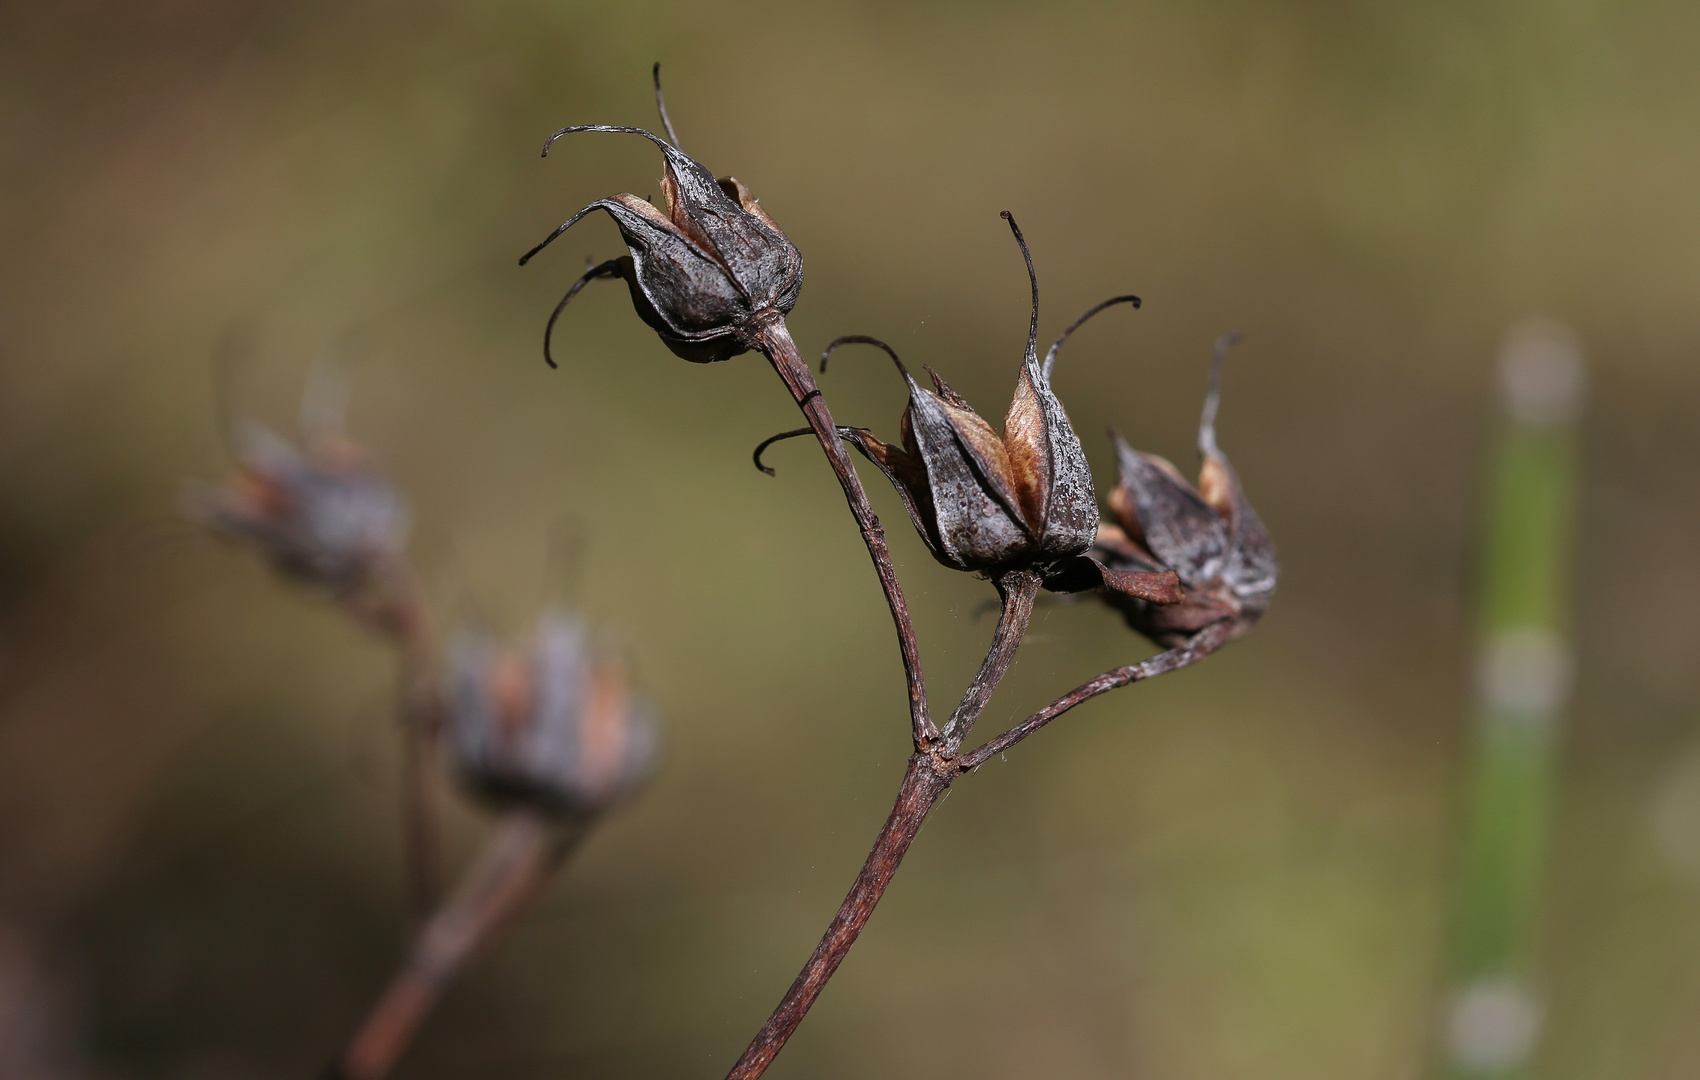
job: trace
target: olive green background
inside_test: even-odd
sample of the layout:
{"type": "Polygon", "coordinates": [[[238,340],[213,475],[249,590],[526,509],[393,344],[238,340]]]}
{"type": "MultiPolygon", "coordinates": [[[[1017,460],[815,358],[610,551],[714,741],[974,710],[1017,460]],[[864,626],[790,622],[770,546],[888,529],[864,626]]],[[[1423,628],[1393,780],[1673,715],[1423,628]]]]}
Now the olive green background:
{"type": "MultiPolygon", "coordinates": [[[[621,285],[593,284],[561,320],[554,373],[540,359],[543,320],[584,259],[618,253],[612,224],[592,217],[522,271],[515,258],[579,205],[620,190],[655,194],[660,157],[642,140],[583,135],[539,161],[542,138],[565,123],[650,124],[649,63],[661,60],[684,149],[748,183],[806,256],[807,281],[790,325],[807,354],[841,333],[878,334],[999,418],[1012,388],[1028,317],[1024,270],[997,211],[1017,214],[1039,266],[1045,336],[1103,297],[1137,291],[1146,308],[1107,312],[1069,343],[1055,380],[1103,483],[1113,476],[1106,425],[1187,468],[1211,340],[1241,329],[1218,430],[1283,554],[1282,588],[1259,631],[1198,668],[1094,702],[959,784],[921,835],[888,899],[771,1076],[1412,1080],[1428,1072],[1441,986],[1471,659],[1472,529],[1494,420],[1492,357],[1509,322],[1542,313],[1576,326],[1591,354],[1575,604],[1581,673],[1564,755],[1541,972],[1549,1018],[1535,1073],[1548,1078],[1679,1078],[1700,1071],[1700,561],[1700,79],[1700,13],[1680,0],[1056,4],[310,3],[9,3],[0,22],[0,1073],[36,1077],[309,1077],[379,987],[401,944],[391,658],[328,608],[177,517],[179,484],[226,473],[214,356],[237,340],[226,406],[290,432],[301,386],[316,364],[352,364],[354,431],[410,494],[415,550],[446,623],[481,619],[515,635],[563,595],[626,651],[667,726],[665,767],[644,799],[606,824],[530,919],[449,995],[400,1077],[718,1077],[811,950],[881,821],[907,748],[900,667],[874,577],[820,453],[799,441],[772,450],[776,479],[750,468],[748,450],[797,414],[759,357],[699,368],[674,359],[634,316],[621,285]],[[563,532],[585,538],[574,567],[549,556],[563,532]]],[[[914,611],[938,710],[978,663],[990,586],[934,565],[870,469],[914,611]]],[[[1149,649],[1092,603],[1046,606],[986,727],[1149,649]]],[[[882,356],[848,351],[823,382],[838,418],[894,436],[903,393],[882,356]]],[[[457,811],[455,857],[471,853],[486,820],[457,811]]]]}

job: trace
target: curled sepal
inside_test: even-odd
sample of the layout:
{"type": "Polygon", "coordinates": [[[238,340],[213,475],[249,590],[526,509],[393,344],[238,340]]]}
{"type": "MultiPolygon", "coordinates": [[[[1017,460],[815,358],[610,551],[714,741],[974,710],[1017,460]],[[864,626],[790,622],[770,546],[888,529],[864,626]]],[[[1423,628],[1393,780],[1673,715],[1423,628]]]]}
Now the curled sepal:
{"type": "MultiPolygon", "coordinates": [[[[801,427],[776,434],[760,442],[752,453],[752,462],[759,471],[771,477],[776,475],[776,470],[763,462],[763,455],[768,447],[778,442],[814,434],[813,427],[801,427]]],[[[852,442],[859,429],[840,426],[837,429],[839,437],[852,442]]]]}
{"type": "Polygon", "coordinates": [[[1082,592],[1097,589],[1108,590],[1129,598],[1160,605],[1175,604],[1184,598],[1178,575],[1173,570],[1161,569],[1113,568],[1092,555],[1074,556],[1054,565],[1042,584],[1048,590],[1061,593],[1082,592]]]}
{"type": "Polygon", "coordinates": [[[676,355],[694,362],[714,362],[747,352],[762,325],[792,310],[802,284],[802,260],[796,249],[744,185],[732,178],[719,179],[669,141],[641,128],[606,125],[576,125],[556,131],[544,146],[544,156],[558,138],[582,132],[632,133],[651,140],[665,155],[664,210],[628,192],[587,204],[519,260],[522,265],[590,212],[601,209],[613,219],[628,247],[628,255],[618,261],[618,275],[626,281],[638,314],[676,355]]]}

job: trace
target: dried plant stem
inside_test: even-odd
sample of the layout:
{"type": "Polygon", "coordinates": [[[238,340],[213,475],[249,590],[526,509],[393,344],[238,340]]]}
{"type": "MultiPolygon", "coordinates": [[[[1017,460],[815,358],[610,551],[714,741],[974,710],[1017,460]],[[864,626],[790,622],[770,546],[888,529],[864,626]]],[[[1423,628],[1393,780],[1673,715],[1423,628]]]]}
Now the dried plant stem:
{"type": "Polygon", "coordinates": [[[439,733],[423,728],[411,717],[404,717],[402,795],[408,874],[408,903],[410,918],[415,926],[423,924],[442,892],[444,879],[442,825],[442,786],[439,770],[439,733]]]}
{"type": "Polygon", "coordinates": [[[839,438],[835,423],[810,370],[790,336],[783,319],[776,318],[763,325],[755,342],[785,383],[815,433],[844,492],[878,574],[896,628],[907,681],[913,740],[919,750],[928,750],[940,741],[940,733],[930,718],[915,633],[883,533],[849,455],[839,438]]]}
{"type": "Polygon", "coordinates": [[[379,596],[347,596],[343,604],[357,621],[392,641],[399,657],[399,709],[402,734],[401,785],[408,909],[415,928],[424,924],[440,902],[445,880],[442,826],[444,798],[439,745],[447,707],[443,698],[440,651],[423,591],[411,565],[402,557],[379,572],[379,596]]]}
{"type": "Polygon", "coordinates": [[[542,816],[518,809],[502,816],[487,846],[447,902],[422,929],[403,964],[340,1057],[325,1071],[325,1080],[378,1080],[392,1069],[439,998],[465,965],[534,900],[584,830],[564,834],[542,816]]]}
{"type": "Polygon", "coordinates": [[[1030,570],[1021,570],[999,576],[993,581],[1001,600],[999,621],[993,635],[992,643],[982,665],[944,730],[943,754],[946,760],[953,759],[1012,662],[1030,621],[1036,596],[1041,583],[1040,575],[1030,570]]]}
{"type": "Polygon", "coordinates": [[[895,803],[859,875],[817,947],[777,1007],[730,1072],[726,1080],[753,1080],[763,1073],[794,1032],[844,958],[873,911],[931,809],[948,786],[953,775],[947,765],[941,772],[939,762],[931,755],[918,752],[912,756],[895,803]]]}
{"type": "Polygon", "coordinates": [[[985,660],[944,731],[945,743],[932,752],[917,751],[911,758],[894,806],[862,869],[819,944],[779,1004],[727,1076],[727,1080],[753,1080],[763,1074],[801,1022],[843,960],[879,902],[908,849],[938,799],[957,776],[974,769],[1079,704],[1108,691],[1189,665],[1216,650],[1232,636],[1229,624],[1220,623],[1201,631],[1188,642],[1140,663],[1117,668],[1074,689],[970,754],[954,754],[1011,664],[1031,617],[1040,578],[1030,571],[1016,571],[995,579],[1002,603],[1000,618],[985,660]]]}
{"type": "Polygon", "coordinates": [[[1227,642],[1232,631],[1230,622],[1221,622],[1202,630],[1185,644],[1158,654],[1140,663],[1118,667],[1085,683],[1054,701],[974,751],[956,758],[954,762],[959,772],[972,771],[994,756],[1007,750],[1072,708],[1108,691],[1185,667],[1204,658],[1227,642]]]}
{"type": "MultiPolygon", "coordinates": [[[[960,771],[943,748],[930,751],[919,749],[911,758],[892,810],[853,885],[818,945],[782,1000],[730,1072],[726,1080],[752,1080],[763,1073],[803,1019],[856,940],[934,805],[960,771]]],[[[1041,578],[1032,571],[1020,570],[1001,576],[995,581],[1003,603],[1000,618],[985,660],[948,724],[944,737],[958,747],[1010,666],[1030,619],[1041,578]]]]}

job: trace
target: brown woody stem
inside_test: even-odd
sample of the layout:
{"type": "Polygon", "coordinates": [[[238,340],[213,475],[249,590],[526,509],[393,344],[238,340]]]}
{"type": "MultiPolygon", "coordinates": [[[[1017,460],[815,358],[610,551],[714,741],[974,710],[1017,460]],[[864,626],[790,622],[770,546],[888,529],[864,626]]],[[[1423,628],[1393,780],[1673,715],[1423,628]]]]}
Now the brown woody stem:
{"type": "Polygon", "coordinates": [[[1208,656],[1228,640],[1232,629],[1229,623],[1221,622],[1200,631],[1185,644],[1158,654],[1140,663],[1116,668],[1079,686],[972,752],[955,758],[953,763],[959,772],[972,771],[992,757],[1005,751],[1072,708],[1110,690],[1182,668],[1208,656]]]}
{"type": "Polygon", "coordinates": [[[923,676],[913,627],[880,524],[809,367],[799,353],[782,318],[775,318],[764,325],[756,336],[755,346],[769,359],[813,429],[844,492],[878,574],[896,628],[907,681],[913,737],[917,750],[931,750],[941,736],[929,716],[923,676]]]}
{"type": "Polygon", "coordinates": [[[912,756],[893,807],[858,877],[817,947],[777,1007],[730,1072],[726,1080],[753,1080],[762,1074],[801,1022],[840,964],[873,911],[929,812],[950,783],[951,771],[930,754],[918,752],[912,756]]]}
{"type": "Polygon", "coordinates": [[[499,821],[489,843],[448,901],[421,930],[403,964],[340,1057],[324,1073],[325,1080],[378,1080],[392,1069],[439,998],[463,967],[535,899],[583,830],[562,835],[550,822],[528,811],[511,811],[499,821]]]}
{"type": "Polygon", "coordinates": [[[978,767],[1073,707],[1110,690],[1187,666],[1216,650],[1231,637],[1231,625],[1223,622],[1202,630],[1184,644],[1138,663],[1117,668],[1076,688],[970,754],[955,753],[1009,667],[1029,623],[1040,580],[1037,574],[1027,570],[1004,573],[994,580],[1002,602],[1000,618],[985,660],[944,731],[944,743],[933,751],[913,754],[892,810],[861,871],[819,944],[777,1007],[727,1076],[727,1080],[754,1080],[762,1075],[799,1025],[841,963],[874,910],[930,811],[955,777],[978,767]]]}
{"type": "Polygon", "coordinates": [[[948,759],[955,757],[978,717],[1013,662],[1014,656],[1027,630],[1041,581],[1040,575],[1031,570],[1017,570],[993,578],[1001,600],[1000,616],[990,647],[982,665],[944,730],[943,754],[948,759]]]}
{"type": "Polygon", "coordinates": [[[915,748],[892,810],[853,885],[819,944],[772,1014],[729,1073],[726,1080],[755,1080],[764,1073],[814,1004],[872,914],[926,818],[952,780],[1020,741],[1069,709],[1111,689],[1183,667],[1209,654],[1227,640],[1230,630],[1225,622],[1201,631],[1185,644],[1141,663],[1118,668],[1081,686],[968,755],[959,748],[1010,666],[1028,626],[1041,579],[1033,570],[1006,571],[994,580],[1003,605],[987,656],[941,735],[930,719],[913,629],[880,526],[812,374],[798,352],[781,318],[764,325],[754,341],[786,384],[817,437],[845,493],[880,578],[896,626],[908,684],[915,748]]]}
{"type": "Polygon", "coordinates": [[[1016,570],[995,578],[1003,606],[987,655],[945,729],[943,746],[931,752],[919,749],[911,758],[892,810],[861,871],[819,944],[773,1013],[730,1072],[726,1080],[753,1080],[762,1074],[795,1031],[859,935],[932,808],[958,772],[951,757],[1008,670],[1030,620],[1041,577],[1030,570],[1016,570]]]}
{"type": "Polygon", "coordinates": [[[441,659],[427,604],[416,574],[403,556],[377,570],[374,595],[354,594],[344,598],[344,607],[359,622],[393,642],[399,654],[400,716],[402,732],[402,808],[409,916],[417,930],[438,906],[445,880],[442,826],[443,789],[439,758],[439,744],[447,707],[441,686],[441,659]]]}
{"type": "Polygon", "coordinates": [[[440,765],[440,744],[445,709],[438,683],[436,653],[429,641],[415,642],[411,633],[402,639],[403,689],[402,719],[404,744],[403,809],[405,826],[410,910],[416,926],[423,923],[438,903],[444,887],[443,786],[440,765]]]}

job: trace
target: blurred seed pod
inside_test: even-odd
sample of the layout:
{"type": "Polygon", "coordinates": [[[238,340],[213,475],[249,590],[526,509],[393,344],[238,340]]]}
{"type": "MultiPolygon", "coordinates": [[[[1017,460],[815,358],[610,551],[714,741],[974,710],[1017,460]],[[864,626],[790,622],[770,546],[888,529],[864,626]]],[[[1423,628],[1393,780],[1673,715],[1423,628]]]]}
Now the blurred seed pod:
{"type": "Polygon", "coordinates": [[[216,531],[253,545],[280,573],[346,594],[362,587],[378,566],[399,556],[407,537],[408,515],[402,495],[354,443],[339,434],[319,434],[300,448],[256,423],[240,431],[240,467],[225,485],[194,487],[187,493],[186,513],[216,531]]]}
{"type": "Polygon", "coordinates": [[[592,648],[585,626],[573,617],[552,611],[540,619],[528,654],[504,651],[485,630],[462,630],[451,643],[449,657],[452,697],[448,728],[450,750],[461,778],[472,791],[497,805],[528,807],[556,817],[584,817],[603,811],[639,787],[652,771],[658,740],[653,713],[632,695],[624,669],[592,648]]]}
{"type": "Polygon", "coordinates": [[[1236,471],[1217,444],[1215,427],[1225,355],[1238,336],[1231,334],[1219,339],[1212,357],[1210,386],[1200,423],[1198,445],[1203,462],[1197,487],[1186,481],[1168,460],[1133,449],[1113,431],[1121,474],[1107,501],[1115,522],[1100,523],[1094,550],[1112,568],[1138,571],[1173,570],[1178,576],[1183,596],[1178,604],[1159,606],[1106,589],[1101,595],[1123,614],[1130,627],[1164,647],[1175,647],[1209,626],[1227,621],[1235,638],[1251,629],[1267,607],[1276,585],[1279,569],[1273,544],[1264,525],[1246,497],[1236,471]]]}

